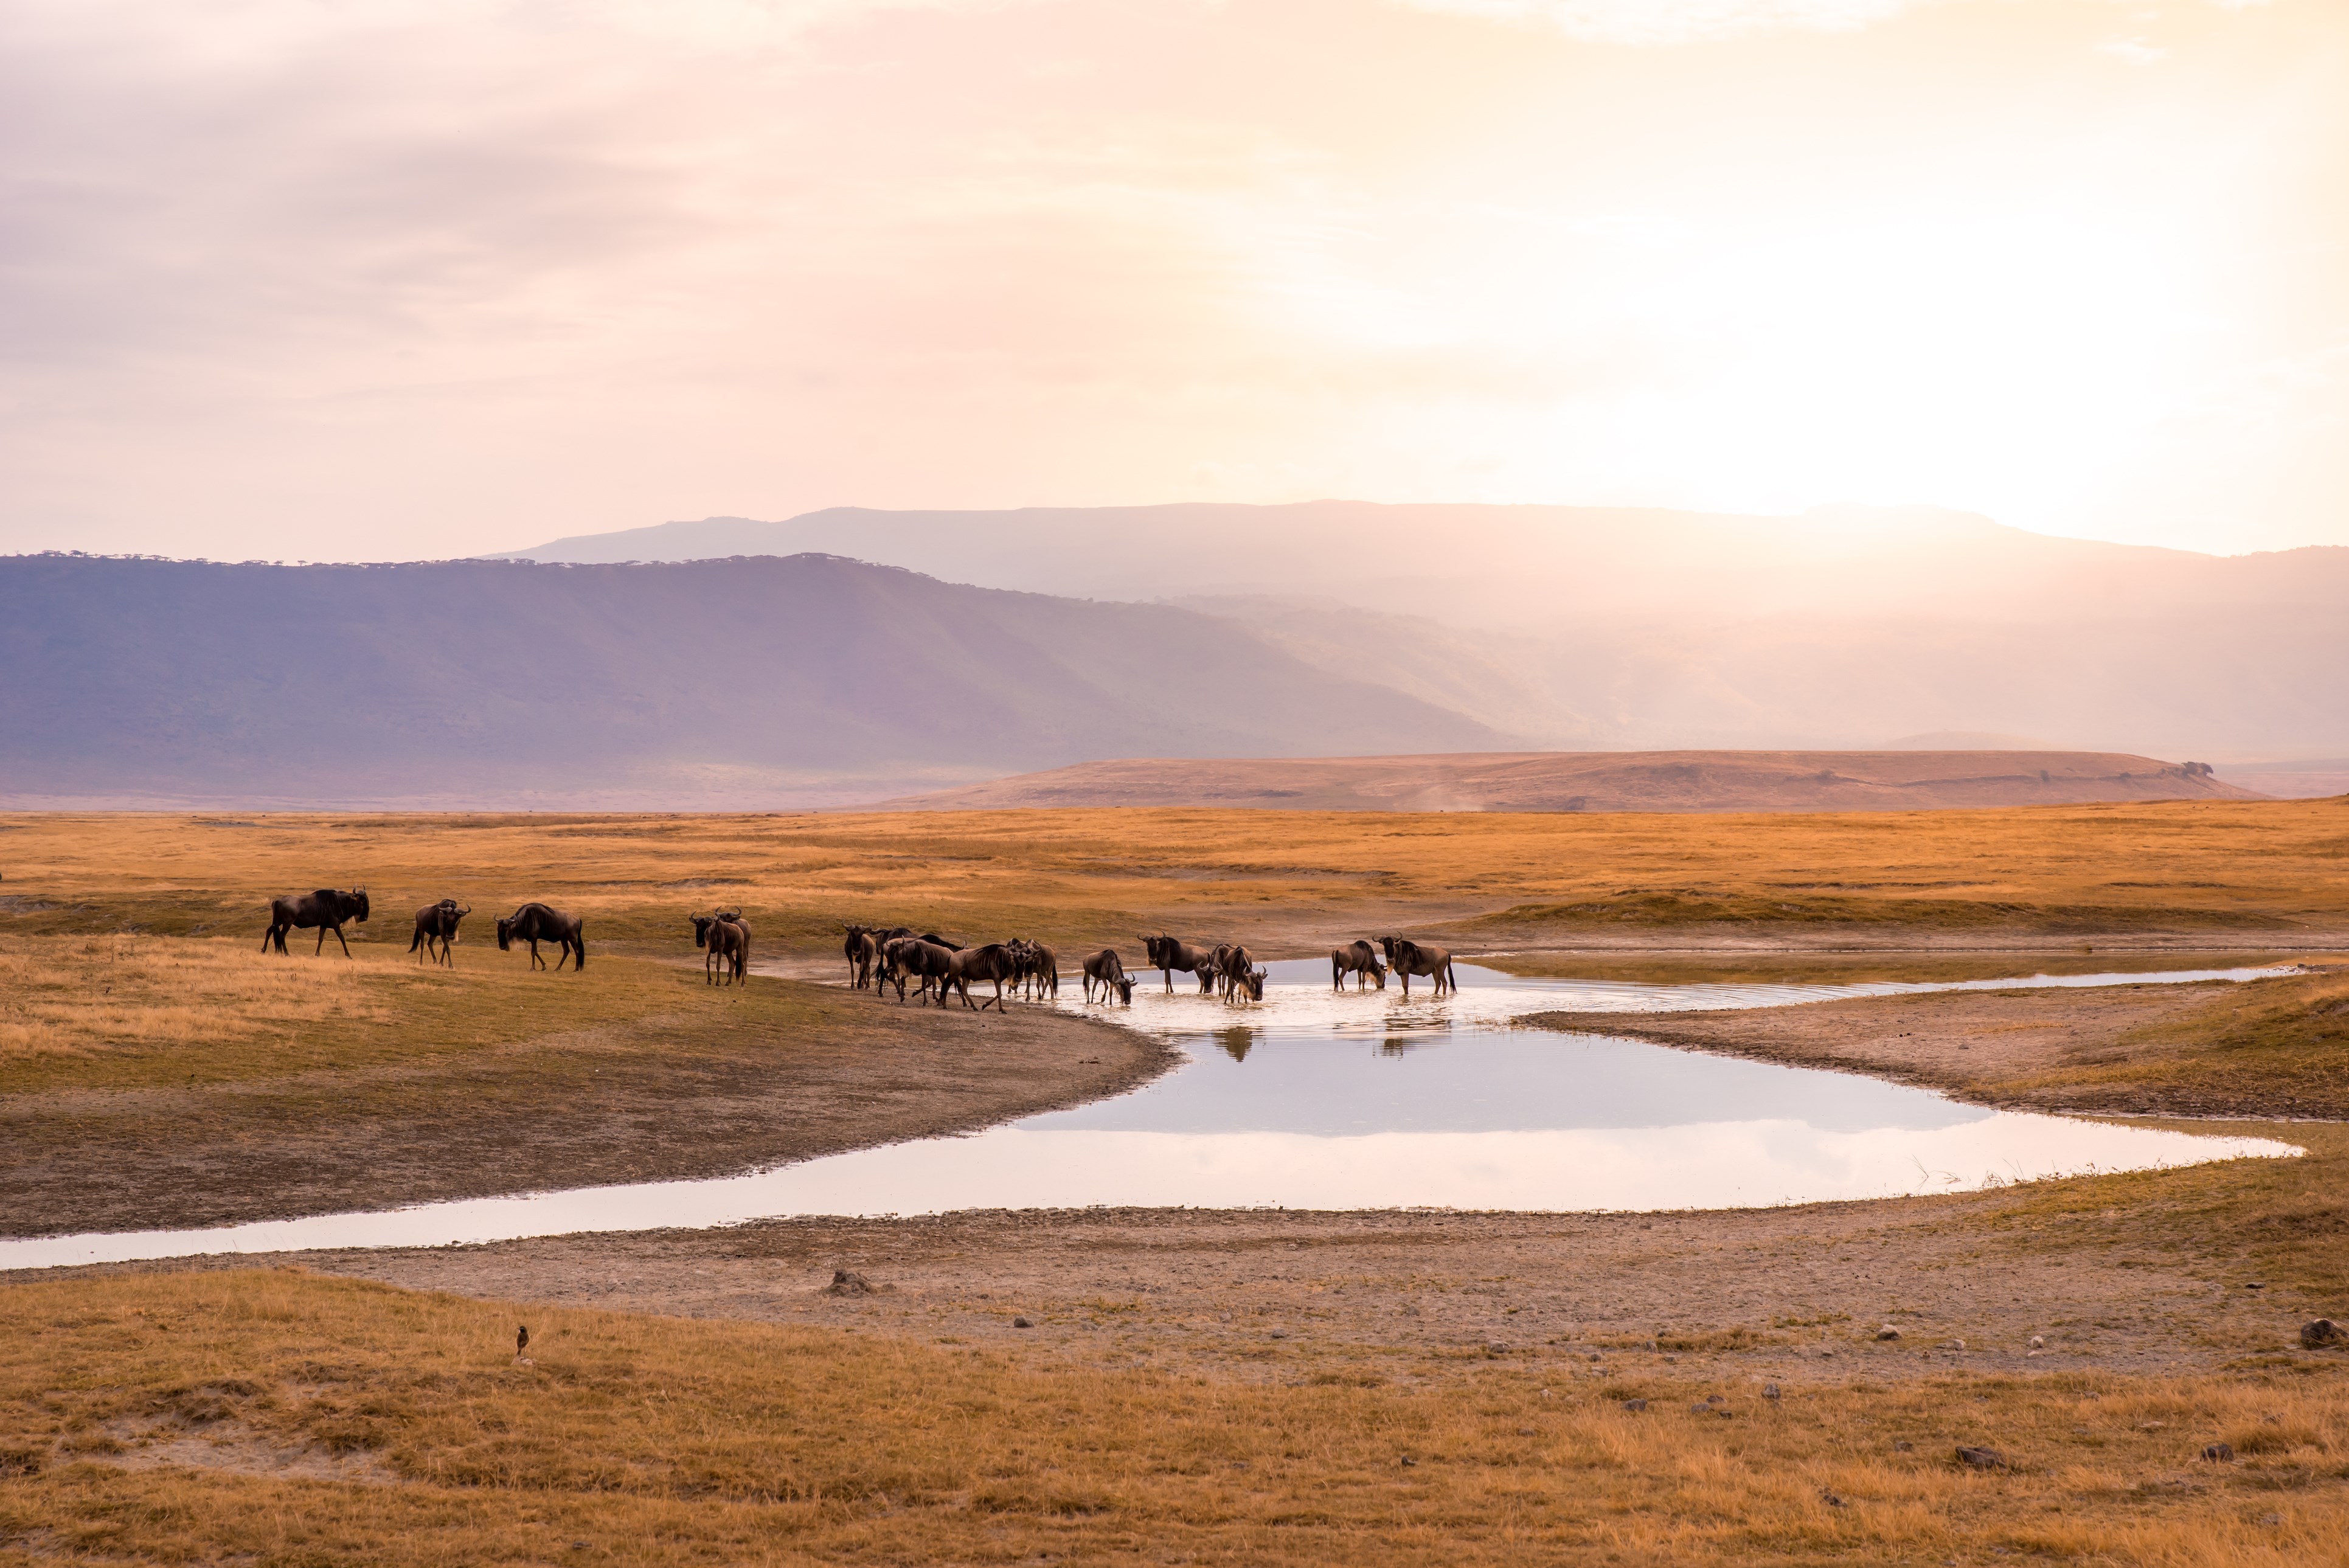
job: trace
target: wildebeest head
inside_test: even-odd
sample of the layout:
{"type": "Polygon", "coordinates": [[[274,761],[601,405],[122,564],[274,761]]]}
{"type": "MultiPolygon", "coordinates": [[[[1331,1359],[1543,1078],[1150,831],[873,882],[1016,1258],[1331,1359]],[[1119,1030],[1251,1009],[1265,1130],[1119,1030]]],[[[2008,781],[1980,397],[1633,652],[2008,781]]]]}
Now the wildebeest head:
{"type": "Polygon", "coordinates": [[[716,917],[706,915],[689,915],[689,919],[695,930],[697,950],[708,946],[709,929],[716,922],[716,917]]]}
{"type": "Polygon", "coordinates": [[[1243,975],[1236,976],[1233,983],[1236,990],[1242,992],[1252,1001],[1261,1001],[1263,997],[1263,987],[1268,973],[1259,966],[1250,970],[1243,975]]]}
{"type": "Polygon", "coordinates": [[[1172,945],[1172,938],[1162,934],[1157,936],[1143,935],[1139,937],[1144,945],[1151,966],[1164,967],[1163,955],[1172,945]]]}
{"type": "Polygon", "coordinates": [[[367,890],[362,886],[346,894],[337,895],[337,902],[345,916],[365,923],[369,918],[370,909],[367,890]]]}
{"type": "Polygon", "coordinates": [[[1131,1006],[1133,983],[1131,977],[1121,975],[1115,983],[1117,986],[1122,1005],[1131,1006]]]}
{"type": "Polygon", "coordinates": [[[496,922],[496,941],[499,951],[509,951],[512,932],[515,923],[513,917],[497,917],[496,922]]]}

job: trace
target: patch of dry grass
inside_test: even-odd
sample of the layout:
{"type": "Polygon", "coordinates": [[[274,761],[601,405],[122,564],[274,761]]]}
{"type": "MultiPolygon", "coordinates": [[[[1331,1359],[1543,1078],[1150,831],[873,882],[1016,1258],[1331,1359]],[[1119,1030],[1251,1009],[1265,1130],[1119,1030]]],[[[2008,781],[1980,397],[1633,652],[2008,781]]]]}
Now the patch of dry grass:
{"type": "Polygon", "coordinates": [[[595,1030],[620,1039],[651,1017],[678,1049],[715,1028],[785,1027],[810,1019],[817,1001],[804,987],[767,981],[739,989],[706,986],[699,971],[605,954],[578,975],[532,974],[526,954],[460,944],[456,969],[419,965],[384,945],[355,948],[354,958],[303,962],[261,954],[244,941],[116,934],[96,936],[0,936],[0,1097],[67,1088],[110,1089],[252,1082],[301,1073],[343,1071],[482,1057],[536,1041],[572,1051],[595,1044],[595,1030]]]}
{"type": "Polygon", "coordinates": [[[21,815],[0,820],[1,918],[19,930],[260,934],[269,896],[325,884],[368,884],[378,911],[372,932],[405,944],[412,908],[450,894],[489,914],[539,897],[589,916],[589,940],[677,946],[688,911],[736,903],[750,913],[767,950],[823,951],[843,919],[901,921],[963,935],[1026,934],[1069,944],[1133,941],[1145,926],[1231,934],[1276,954],[1333,933],[1478,921],[1464,931],[1495,947],[1710,929],[1768,938],[1894,943],[1919,936],[2090,938],[2100,933],[2235,932],[2260,943],[2349,928],[2349,805],[2321,801],[2169,803],[1851,815],[1403,815],[1155,810],[715,817],[21,815]]]}
{"type": "Polygon", "coordinates": [[[2032,1381],[1957,1375],[1899,1390],[1822,1382],[1767,1401],[1749,1384],[1710,1386],[1702,1372],[1580,1387],[1536,1361],[1461,1362],[1435,1387],[1238,1386],[1138,1372],[1036,1371],[1010,1355],[815,1330],[532,1307],[532,1365],[513,1361],[512,1308],[280,1271],[47,1281],[0,1290],[1,1554],[123,1560],[715,1563],[1106,1561],[1455,1563],[1569,1555],[1576,1561],[1938,1563],[2002,1551],[2093,1563],[2292,1563],[2332,1560],[2349,1524],[2349,1390],[2338,1375],[2283,1380],[2261,1373],[2153,1382],[2085,1376],[2032,1381]],[[211,1444],[221,1467],[131,1466],[160,1438],[167,1456],[211,1444]],[[1986,1470],[1956,1462],[1959,1444],[1994,1447],[2010,1463],[1986,1470]],[[2216,1441],[2233,1444],[2232,1464],[2197,1457],[2216,1441]],[[299,1460],[366,1455],[365,1467],[299,1460]]]}

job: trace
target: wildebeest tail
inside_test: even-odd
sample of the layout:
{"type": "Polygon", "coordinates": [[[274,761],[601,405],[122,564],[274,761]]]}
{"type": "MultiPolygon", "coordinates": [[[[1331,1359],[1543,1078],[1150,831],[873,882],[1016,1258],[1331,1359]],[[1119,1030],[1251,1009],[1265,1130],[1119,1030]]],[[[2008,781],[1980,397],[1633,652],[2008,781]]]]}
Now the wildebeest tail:
{"type": "Polygon", "coordinates": [[[585,955],[583,922],[574,934],[574,972],[584,969],[585,955]]]}

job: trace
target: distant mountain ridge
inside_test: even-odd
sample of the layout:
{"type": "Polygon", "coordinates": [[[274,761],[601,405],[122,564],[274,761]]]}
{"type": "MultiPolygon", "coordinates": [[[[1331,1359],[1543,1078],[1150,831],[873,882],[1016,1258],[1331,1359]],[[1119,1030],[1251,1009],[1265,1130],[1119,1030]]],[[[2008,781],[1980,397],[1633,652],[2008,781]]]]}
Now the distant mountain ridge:
{"type": "Polygon", "coordinates": [[[1484,725],[1366,680],[1314,670],[1233,623],[1168,606],[1093,603],[949,584],[898,569],[806,555],[677,565],[569,567],[494,562],[290,567],[57,556],[0,557],[0,791],[16,804],[209,799],[306,804],[786,807],[857,800],[1099,756],[1488,748],[1502,738],[1484,725]]]}
{"type": "Polygon", "coordinates": [[[2218,779],[2198,767],[2127,755],[2049,751],[1760,751],[1567,752],[1323,758],[1134,759],[1084,764],[885,802],[884,809],[916,810],[1083,807],[1208,807],[1362,811],[1650,811],[1685,812],[1909,810],[2106,801],[2259,799],[2257,793],[2218,779]]]}

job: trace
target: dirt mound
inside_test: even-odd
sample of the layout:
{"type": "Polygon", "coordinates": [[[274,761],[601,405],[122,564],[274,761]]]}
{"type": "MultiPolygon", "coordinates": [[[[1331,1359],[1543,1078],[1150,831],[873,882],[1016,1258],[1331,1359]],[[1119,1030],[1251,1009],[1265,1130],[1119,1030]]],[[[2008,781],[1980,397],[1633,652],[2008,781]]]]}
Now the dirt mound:
{"type": "Polygon", "coordinates": [[[2200,767],[2115,752],[1901,751],[1710,751],[1498,753],[1324,758],[1129,759],[1084,764],[889,801],[883,810],[936,810],[1123,806],[1191,806],[1321,810],[1455,811],[1807,811],[1890,810],[2110,801],[2261,798],[2255,792],[2219,780],[2200,767]]]}

